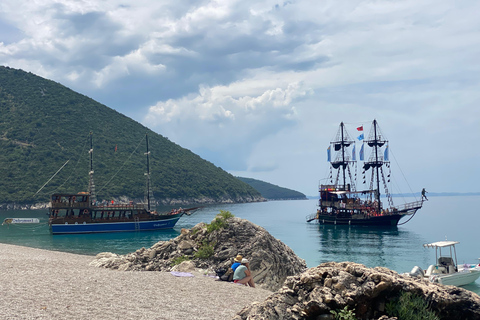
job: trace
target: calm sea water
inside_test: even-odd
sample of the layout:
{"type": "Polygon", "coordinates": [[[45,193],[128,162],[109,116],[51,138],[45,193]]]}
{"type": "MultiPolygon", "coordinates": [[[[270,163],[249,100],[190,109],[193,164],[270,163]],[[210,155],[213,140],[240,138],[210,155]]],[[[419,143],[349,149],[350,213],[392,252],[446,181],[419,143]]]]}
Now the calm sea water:
{"type": "MultiPolygon", "coordinates": [[[[353,261],[370,267],[383,266],[401,273],[410,271],[414,265],[426,268],[435,261],[435,250],[423,248],[423,244],[447,239],[461,242],[457,247],[458,263],[478,263],[480,257],[478,212],[471,208],[480,208],[480,196],[469,196],[467,197],[430,197],[421,210],[407,223],[398,227],[374,228],[351,226],[325,226],[305,222],[305,216],[315,212],[317,200],[291,201],[273,201],[258,203],[206,206],[191,216],[183,216],[174,230],[162,231],[80,235],[60,235],[52,236],[48,231],[46,210],[24,211],[0,211],[0,220],[9,217],[40,217],[41,223],[37,225],[5,225],[0,227],[0,242],[25,246],[90,255],[105,251],[123,254],[131,252],[143,247],[149,247],[161,240],[167,240],[179,235],[181,228],[190,228],[200,222],[210,222],[220,210],[228,210],[238,217],[243,218],[263,227],[275,237],[293,249],[298,256],[306,260],[309,268],[328,261],[353,261]]],[[[480,294],[480,279],[465,288],[480,294]]],[[[394,199],[397,204],[404,200],[394,199]]]]}

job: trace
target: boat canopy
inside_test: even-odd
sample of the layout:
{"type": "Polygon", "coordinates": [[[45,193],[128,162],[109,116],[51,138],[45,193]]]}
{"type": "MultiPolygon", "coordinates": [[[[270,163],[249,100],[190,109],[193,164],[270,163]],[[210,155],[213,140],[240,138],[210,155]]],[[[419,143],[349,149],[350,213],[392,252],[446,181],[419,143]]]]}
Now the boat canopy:
{"type": "Polygon", "coordinates": [[[439,241],[437,242],[432,243],[428,244],[424,244],[423,246],[425,247],[432,248],[439,248],[453,246],[460,243],[457,241],[439,241]]]}

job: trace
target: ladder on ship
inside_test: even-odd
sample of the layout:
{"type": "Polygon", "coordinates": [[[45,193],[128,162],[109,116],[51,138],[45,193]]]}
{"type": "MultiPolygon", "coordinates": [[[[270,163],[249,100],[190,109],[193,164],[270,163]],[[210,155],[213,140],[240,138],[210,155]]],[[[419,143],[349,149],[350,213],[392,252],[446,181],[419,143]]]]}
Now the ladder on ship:
{"type": "Polygon", "coordinates": [[[140,229],[139,218],[137,217],[134,218],[135,227],[135,231],[140,231],[140,229]]]}

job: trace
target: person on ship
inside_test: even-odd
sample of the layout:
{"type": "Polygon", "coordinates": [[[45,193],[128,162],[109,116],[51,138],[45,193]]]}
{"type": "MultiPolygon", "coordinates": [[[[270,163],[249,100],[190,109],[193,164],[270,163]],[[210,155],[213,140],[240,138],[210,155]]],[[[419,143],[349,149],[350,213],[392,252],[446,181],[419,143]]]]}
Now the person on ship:
{"type": "Polygon", "coordinates": [[[428,193],[425,189],[424,187],[421,192],[422,199],[422,201],[425,200],[429,201],[428,200],[427,196],[426,198],[426,193],[428,193]]]}

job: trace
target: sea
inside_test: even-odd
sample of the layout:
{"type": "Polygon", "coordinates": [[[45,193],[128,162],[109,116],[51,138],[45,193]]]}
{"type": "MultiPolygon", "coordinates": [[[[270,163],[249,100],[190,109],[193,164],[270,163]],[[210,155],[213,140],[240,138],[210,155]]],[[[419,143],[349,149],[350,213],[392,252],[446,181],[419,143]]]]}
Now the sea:
{"type": "MultiPolygon", "coordinates": [[[[456,251],[458,264],[478,264],[480,256],[480,196],[431,196],[421,209],[405,224],[394,227],[329,226],[312,222],[308,223],[305,217],[315,212],[318,200],[271,201],[255,203],[211,205],[203,207],[190,216],[183,216],[173,230],[76,235],[51,235],[47,223],[47,210],[16,210],[0,211],[0,222],[7,218],[40,218],[40,224],[13,224],[0,226],[0,242],[4,243],[93,256],[101,252],[111,252],[119,254],[127,254],[143,247],[147,248],[159,241],[171,239],[179,235],[182,228],[190,228],[201,222],[210,223],[221,210],[229,211],[237,217],[246,219],[266,229],[269,233],[289,246],[298,256],[306,261],[308,267],[314,267],[324,262],[333,261],[339,262],[350,261],[363,264],[368,267],[386,267],[400,273],[409,272],[415,265],[425,269],[435,261],[435,249],[423,248],[423,244],[447,239],[461,242],[456,247],[456,251]]],[[[474,283],[463,287],[480,295],[480,278],[474,283]]],[[[394,198],[395,205],[416,200],[394,198]]],[[[402,218],[400,224],[408,219],[402,218]]]]}

